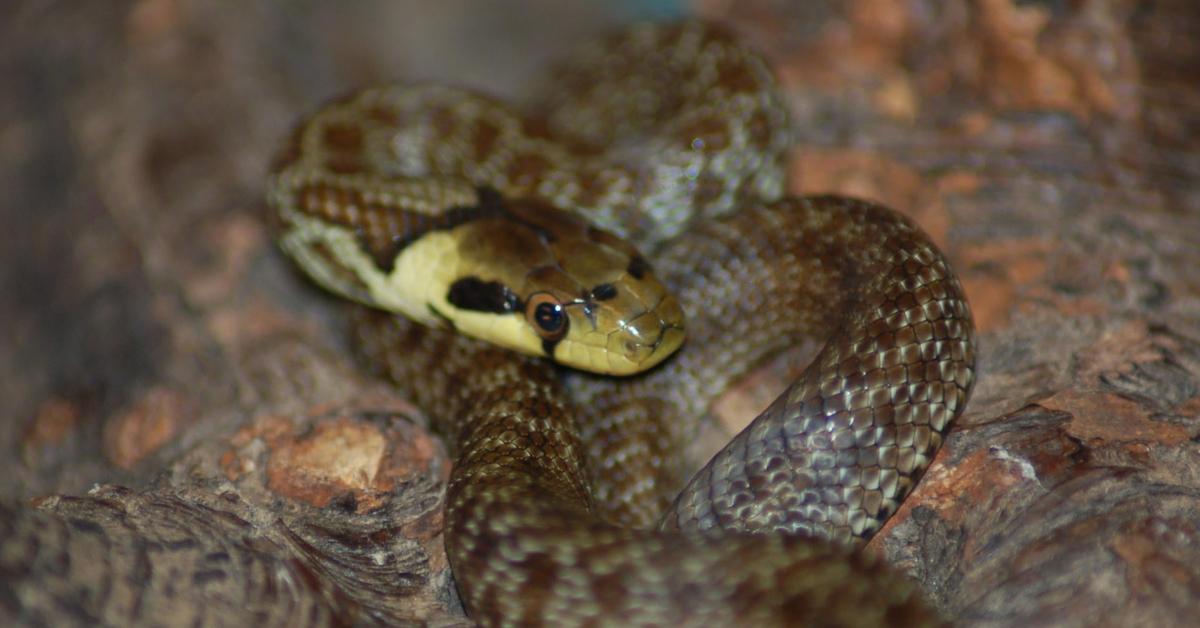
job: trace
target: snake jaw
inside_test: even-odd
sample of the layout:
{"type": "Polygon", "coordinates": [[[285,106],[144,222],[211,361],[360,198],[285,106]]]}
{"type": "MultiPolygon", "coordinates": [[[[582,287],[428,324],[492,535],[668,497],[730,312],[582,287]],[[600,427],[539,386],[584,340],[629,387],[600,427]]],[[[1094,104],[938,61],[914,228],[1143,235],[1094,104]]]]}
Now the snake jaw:
{"type": "Polygon", "coordinates": [[[666,294],[654,306],[643,311],[630,319],[621,321],[618,329],[608,334],[606,339],[607,373],[615,375],[629,375],[650,369],[670,356],[681,347],[685,338],[683,310],[673,295],[666,294]]]}
{"type": "Polygon", "coordinates": [[[586,302],[567,303],[564,309],[570,317],[570,332],[546,354],[558,364],[595,373],[619,376],[633,375],[651,368],[674,353],[684,341],[684,316],[681,308],[673,296],[664,292],[662,297],[650,307],[645,306],[633,295],[625,297],[628,302],[616,309],[605,303],[591,302],[589,309],[586,302]]]}

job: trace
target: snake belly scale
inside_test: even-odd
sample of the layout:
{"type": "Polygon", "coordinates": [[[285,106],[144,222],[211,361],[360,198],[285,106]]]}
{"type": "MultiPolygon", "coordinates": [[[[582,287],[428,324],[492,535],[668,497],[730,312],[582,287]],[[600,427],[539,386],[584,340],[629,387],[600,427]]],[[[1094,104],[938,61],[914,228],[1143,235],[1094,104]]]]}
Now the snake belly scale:
{"type": "Polygon", "coordinates": [[[375,87],[330,104],[300,125],[274,166],[268,193],[281,245],[316,282],[360,304],[354,332],[360,351],[427,410],[455,456],[447,497],[446,547],[460,593],[471,617],[484,625],[906,625],[939,623],[911,583],[856,551],[889,518],[920,477],[969,397],[974,378],[973,324],[960,284],[929,237],[902,215],[876,204],[833,196],[785,197],[783,175],[789,141],[787,110],[764,60],[720,26],[691,23],[641,25],[585,47],[556,70],[540,103],[524,113],[472,91],[430,85],[375,87]],[[773,355],[805,341],[818,344],[814,359],[781,395],[698,472],[690,475],[677,459],[713,398],[773,355]],[[566,374],[554,363],[611,375],[566,374]]]}

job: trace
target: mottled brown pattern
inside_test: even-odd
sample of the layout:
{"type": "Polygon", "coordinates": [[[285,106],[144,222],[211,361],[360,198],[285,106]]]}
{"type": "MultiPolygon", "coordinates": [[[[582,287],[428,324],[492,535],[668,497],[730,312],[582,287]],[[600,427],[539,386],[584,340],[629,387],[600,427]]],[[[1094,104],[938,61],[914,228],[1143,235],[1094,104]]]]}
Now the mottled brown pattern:
{"type": "MultiPolygon", "coordinates": [[[[314,182],[295,187],[294,195],[296,207],[327,222],[352,228],[361,242],[364,249],[372,256],[377,266],[386,271],[390,270],[399,252],[410,242],[431,230],[450,228],[500,210],[498,207],[468,206],[448,207],[436,214],[394,203],[390,204],[378,199],[370,199],[355,185],[339,185],[327,182],[314,182]]],[[[352,282],[360,282],[356,276],[352,282]]],[[[348,271],[342,274],[354,275],[348,271]]]]}
{"type": "Polygon", "coordinates": [[[587,46],[554,73],[570,80],[555,86],[543,97],[544,107],[526,117],[492,98],[470,91],[432,85],[372,88],[330,104],[306,124],[308,142],[287,161],[281,159],[273,186],[284,196],[308,174],[325,166],[314,161],[326,156],[325,130],[360,123],[366,158],[389,176],[422,178],[432,174],[462,178],[473,184],[493,186],[507,196],[537,195],[579,212],[646,249],[679,234],[697,217],[722,215],[734,210],[745,198],[775,198],[783,194],[785,156],[790,140],[786,109],[764,61],[719,27],[694,25],[646,26],[615,39],[622,44],[587,46]],[[727,70],[722,74],[699,70],[718,63],[727,70]],[[754,125],[728,124],[731,120],[755,120],[754,125]]]}
{"type": "MultiPolygon", "coordinates": [[[[537,196],[625,234],[653,255],[654,265],[687,310],[689,341],[679,355],[649,373],[619,381],[580,374],[565,387],[551,366],[446,332],[364,311],[356,329],[361,351],[433,415],[456,457],[447,495],[447,548],[460,591],[472,616],[483,624],[784,625],[909,625],[938,623],[908,582],[851,549],[875,533],[912,488],[969,396],[974,377],[973,328],[961,288],[938,250],[912,222],[884,207],[842,198],[780,198],[788,118],[764,62],[722,30],[700,24],[639,27],[581,51],[557,75],[566,79],[531,123],[501,104],[469,92],[433,87],[375,89],[328,109],[310,123],[311,133],[384,107],[401,123],[363,133],[363,150],[387,182],[436,174],[494,186],[509,197],[537,196]],[[825,343],[797,380],[689,482],[676,459],[713,397],[783,347],[813,341],[825,343]]],[[[273,198],[287,201],[309,181],[321,156],[301,154],[274,179],[273,198]]],[[[302,212],[354,220],[350,214],[308,205],[302,212]]]]}

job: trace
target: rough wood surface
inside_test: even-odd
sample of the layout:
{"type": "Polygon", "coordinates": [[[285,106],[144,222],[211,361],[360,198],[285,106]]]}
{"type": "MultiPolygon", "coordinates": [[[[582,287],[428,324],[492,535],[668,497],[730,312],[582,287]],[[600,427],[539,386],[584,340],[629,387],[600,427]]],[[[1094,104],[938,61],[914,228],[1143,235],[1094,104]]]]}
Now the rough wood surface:
{"type": "MultiPolygon", "coordinates": [[[[634,16],[588,3],[529,2],[489,9],[475,3],[215,3],[192,0],[94,3],[9,2],[0,12],[0,395],[0,621],[28,623],[465,624],[441,546],[441,494],[449,463],[417,410],[361,370],[346,345],[344,309],[305,283],[272,247],[261,224],[263,176],[271,153],[297,117],[332,95],[373,82],[424,77],[482,86],[507,97],[521,94],[539,65],[574,41],[634,16]]],[[[980,380],[973,400],[915,495],[869,548],[918,579],[934,602],[961,625],[1182,625],[1200,610],[1200,79],[1200,10],[1191,3],[865,0],[805,3],[696,1],[693,12],[733,23],[774,60],[789,91],[797,125],[795,191],[836,191],[879,199],[914,216],[948,253],[964,280],[980,327],[980,380]]],[[[751,386],[716,409],[718,419],[749,402],[751,386]]]]}

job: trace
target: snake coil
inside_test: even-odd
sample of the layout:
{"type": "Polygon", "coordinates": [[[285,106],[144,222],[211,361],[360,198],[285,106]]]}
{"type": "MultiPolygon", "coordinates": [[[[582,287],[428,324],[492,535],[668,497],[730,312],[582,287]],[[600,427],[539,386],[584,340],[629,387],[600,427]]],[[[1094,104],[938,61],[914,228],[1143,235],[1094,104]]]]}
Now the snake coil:
{"type": "Polygon", "coordinates": [[[961,286],[930,238],[903,216],[876,204],[837,197],[784,197],[784,172],[789,141],[787,112],[767,64],[736,38],[713,24],[642,25],[584,48],[559,69],[543,104],[525,115],[474,92],[435,86],[376,87],[328,105],[300,126],[276,163],[268,190],[282,247],[321,285],[376,309],[361,311],[355,333],[361,350],[430,413],[456,458],[447,493],[446,549],[469,615],[483,624],[764,625],[907,625],[939,622],[908,582],[853,550],[880,529],[918,480],[969,397],[974,378],[973,327],[961,286]],[[780,350],[816,341],[816,356],[787,389],[690,480],[678,459],[713,397],[780,350]],[[561,374],[535,356],[624,378],[561,374]]]}

